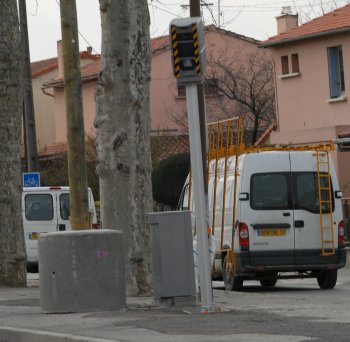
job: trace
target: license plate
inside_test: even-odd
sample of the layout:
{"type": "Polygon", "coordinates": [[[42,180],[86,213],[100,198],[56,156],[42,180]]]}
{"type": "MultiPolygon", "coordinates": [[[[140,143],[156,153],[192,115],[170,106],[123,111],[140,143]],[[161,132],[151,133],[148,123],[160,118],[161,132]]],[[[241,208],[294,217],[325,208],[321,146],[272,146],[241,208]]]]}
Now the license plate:
{"type": "Polygon", "coordinates": [[[286,236],[286,229],[282,229],[276,228],[278,229],[259,229],[258,232],[258,236],[268,236],[266,237],[275,236],[286,236]]]}
{"type": "Polygon", "coordinates": [[[40,234],[35,232],[34,232],[30,234],[29,235],[29,239],[32,240],[37,240],[40,234]]]}

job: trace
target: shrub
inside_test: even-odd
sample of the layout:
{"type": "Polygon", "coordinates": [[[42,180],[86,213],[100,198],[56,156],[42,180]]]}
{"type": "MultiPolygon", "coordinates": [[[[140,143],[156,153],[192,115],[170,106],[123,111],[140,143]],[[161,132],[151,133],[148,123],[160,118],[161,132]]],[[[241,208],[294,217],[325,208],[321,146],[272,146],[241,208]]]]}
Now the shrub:
{"type": "Polygon", "coordinates": [[[181,153],[169,157],[159,162],[158,166],[153,169],[152,176],[153,199],[160,204],[169,206],[173,209],[175,209],[179,200],[184,183],[189,172],[190,162],[190,157],[188,153],[181,153]]]}

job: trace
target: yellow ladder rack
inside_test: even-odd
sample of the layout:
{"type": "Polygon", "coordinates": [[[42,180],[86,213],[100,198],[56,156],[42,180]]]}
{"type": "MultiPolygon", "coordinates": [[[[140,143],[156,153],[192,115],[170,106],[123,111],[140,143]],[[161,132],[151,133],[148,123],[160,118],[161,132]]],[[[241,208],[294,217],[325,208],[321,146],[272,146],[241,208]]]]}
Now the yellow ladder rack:
{"type": "Polygon", "coordinates": [[[332,215],[333,205],[332,200],[331,181],[330,172],[329,155],[327,151],[322,151],[316,150],[317,170],[318,196],[318,201],[320,213],[320,228],[322,248],[321,255],[324,256],[330,256],[335,254],[334,239],[333,214],[332,215]]]}
{"type": "MultiPolygon", "coordinates": [[[[221,239],[220,244],[221,250],[225,250],[223,245],[224,237],[225,197],[227,184],[226,180],[228,167],[228,159],[233,156],[236,158],[235,163],[235,172],[237,176],[238,156],[244,153],[253,153],[267,151],[315,151],[317,162],[317,170],[318,198],[320,214],[320,225],[322,249],[321,254],[323,256],[335,255],[333,221],[332,209],[332,200],[329,158],[328,151],[335,150],[335,145],[333,141],[327,141],[315,144],[295,145],[248,146],[243,143],[243,119],[238,117],[228,119],[214,122],[208,124],[209,141],[207,161],[208,163],[208,169],[207,180],[213,175],[213,193],[212,216],[210,224],[214,233],[217,218],[217,214],[221,215],[221,239]],[[222,207],[219,213],[217,213],[216,200],[219,173],[218,168],[220,158],[224,158],[224,163],[223,170],[224,174],[222,207]]],[[[232,233],[236,219],[236,184],[235,184],[233,197],[234,201],[233,208],[232,233]]],[[[233,250],[228,250],[231,254],[231,263],[234,264],[233,250]]],[[[232,234],[232,247],[234,244],[234,234],[232,234]]],[[[237,177],[235,177],[235,183],[237,182],[237,177]]]]}

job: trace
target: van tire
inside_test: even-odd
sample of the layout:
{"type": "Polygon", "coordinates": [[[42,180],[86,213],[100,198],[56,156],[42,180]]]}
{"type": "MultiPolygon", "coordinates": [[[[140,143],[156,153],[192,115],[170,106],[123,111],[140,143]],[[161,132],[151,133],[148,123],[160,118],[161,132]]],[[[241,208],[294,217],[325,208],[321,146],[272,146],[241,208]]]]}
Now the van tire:
{"type": "Polygon", "coordinates": [[[320,274],[317,278],[317,280],[318,284],[321,289],[332,289],[335,287],[337,280],[337,270],[328,270],[330,271],[325,271],[320,274]]]}
{"type": "Polygon", "coordinates": [[[226,272],[226,262],[227,256],[225,256],[223,264],[223,279],[225,287],[225,290],[230,291],[241,291],[243,287],[243,279],[242,277],[234,276],[229,272],[226,272]]]}
{"type": "Polygon", "coordinates": [[[276,285],[277,281],[277,275],[269,278],[262,279],[260,280],[260,284],[264,287],[272,287],[276,285]]]}

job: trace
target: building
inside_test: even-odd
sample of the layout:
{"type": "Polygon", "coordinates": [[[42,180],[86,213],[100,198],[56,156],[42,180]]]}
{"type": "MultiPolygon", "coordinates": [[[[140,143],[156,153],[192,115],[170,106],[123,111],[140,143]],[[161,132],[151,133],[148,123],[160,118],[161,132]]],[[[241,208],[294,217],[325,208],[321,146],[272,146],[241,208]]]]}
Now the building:
{"type": "MultiPolygon", "coordinates": [[[[54,97],[50,89],[43,88],[43,84],[55,78],[59,77],[59,72],[58,57],[39,61],[31,63],[33,96],[35,115],[36,128],[37,142],[39,150],[46,146],[50,145],[57,142],[55,121],[54,116],[54,97]]],[[[95,62],[99,58],[88,51],[84,51],[80,53],[80,62],[82,66],[95,62]]]]}
{"type": "MultiPolygon", "coordinates": [[[[169,136],[178,136],[183,142],[183,137],[187,135],[187,121],[185,87],[177,85],[172,69],[168,36],[151,39],[152,55],[150,94],[151,134],[157,136],[167,136],[167,140],[174,141],[169,136]]],[[[207,52],[207,58],[218,58],[222,56],[230,60],[242,58],[249,53],[265,55],[267,53],[257,48],[259,41],[211,26],[205,29],[207,52]]],[[[60,68],[63,64],[59,63],[59,76],[43,84],[44,91],[53,94],[53,122],[55,129],[55,144],[61,146],[66,140],[66,123],[63,74],[60,68]]],[[[82,84],[82,90],[85,126],[87,132],[92,129],[95,116],[94,88],[99,75],[100,62],[97,60],[81,67],[82,84]]],[[[211,76],[211,68],[209,63],[207,77],[205,84],[207,115],[210,119],[220,117],[221,113],[219,105],[225,100],[222,94],[218,93],[216,86],[217,79],[211,76]]],[[[188,144],[182,144],[183,149],[188,149],[188,144]]],[[[50,151],[55,150],[55,147],[47,146],[50,151]]],[[[58,61],[62,59],[58,49],[58,61]]]]}
{"type": "MultiPolygon", "coordinates": [[[[350,107],[348,97],[348,93],[350,89],[350,65],[347,60],[350,55],[350,4],[331,12],[302,25],[298,26],[298,16],[290,13],[283,14],[277,18],[277,35],[261,43],[260,47],[270,49],[275,65],[276,99],[277,109],[277,129],[270,134],[270,143],[287,144],[306,144],[317,143],[332,140],[345,132],[350,132],[350,107]]],[[[341,189],[346,197],[350,196],[350,153],[336,151],[333,155],[341,189]]]]}

